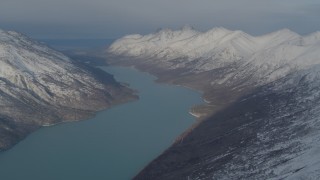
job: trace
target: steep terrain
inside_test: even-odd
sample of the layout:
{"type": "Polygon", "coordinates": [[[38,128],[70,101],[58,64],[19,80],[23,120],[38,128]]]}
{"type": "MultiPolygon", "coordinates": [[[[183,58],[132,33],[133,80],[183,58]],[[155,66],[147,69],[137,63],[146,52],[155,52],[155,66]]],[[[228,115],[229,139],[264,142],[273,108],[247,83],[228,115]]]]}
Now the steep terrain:
{"type": "Polygon", "coordinates": [[[69,58],[16,32],[9,32],[0,30],[0,133],[0,150],[4,150],[9,148],[23,138],[28,134],[42,126],[47,126],[66,121],[73,121],[83,119],[93,115],[94,112],[101,110],[115,104],[131,100],[135,97],[130,90],[116,82],[112,76],[77,63],[72,62],[69,58]]]}
{"type": "Polygon", "coordinates": [[[319,110],[320,106],[320,36],[319,32],[304,36],[299,35],[287,29],[282,30],[261,36],[252,36],[241,31],[232,31],[222,28],[215,28],[206,32],[199,32],[189,27],[176,31],[165,29],[150,35],[129,35],[118,40],[108,48],[108,62],[124,65],[134,66],[140,69],[153,73],[158,76],[160,81],[182,85],[201,90],[208,105],[192,108],[192,113],[200,117],[199,122],[178,139],[170,148],[146,167],[142,172],[137,175],[135,179],[284,179],[316,179],[320,177],[320,162],[319,158],[320,130],[319,110]]]}

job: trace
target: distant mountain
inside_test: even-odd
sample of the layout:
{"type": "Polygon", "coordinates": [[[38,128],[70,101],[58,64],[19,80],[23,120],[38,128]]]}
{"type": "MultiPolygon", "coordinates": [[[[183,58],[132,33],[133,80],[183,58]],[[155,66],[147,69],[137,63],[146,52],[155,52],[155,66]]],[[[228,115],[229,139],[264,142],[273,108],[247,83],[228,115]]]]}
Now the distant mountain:
{"type": "Polygon", "coordinates": [[[117,83],[112,76],[85,66],[74,62],[64,55],[30,39],[22,34],[10,31],[4,31],[0,30],[0,131],[0,151],[9,148],[23,138],[29,133],[42,126],[51,125],[65,121],[72,121],[87,118],[97,111],[118,103],[134,98],[132,91],[117,83]]]}
{"type": "Polygon", "coordinates": [[[122,65],[135,66],[140,69],[150,72],[158,76],[160,81],[187,86],[202,91],[207,104],[193,108],[192,113],[200,117],[199,122],[184,134],[165,152],[146,167],[135,179],[287,179],[320,179],[320,173],[320,111],[320,37],[319,32],[303,36],[289,30],[285,29],[261,36],[252,36],[241,31],[233,31],[222,28],[214,28],[206,32],[200,32],[189,27],[185,27],[180,30],[165,29],[149,35],[128,35],[116,41],[107,50],[108,62],[122,65]]]}
{"type": "MultiPolygon", "coordinates": [[[[165,29],[153,34],[143,36],[139,35],[131,35],[123,37],[112,44],[108,51],[112,54],[150,60],[158,59],[155,63],[168,69],[179,69],[183,68],[189,71],[197,73],[225,67],[233,64],[237,64],[237,73],[242,70],[246,73],[250,67],[255,73],[251,75],[269,82],[278,78],[283,77],[289,73],[300,69],[307,68],[319,63],[319,54],[320,44],[319,33],[311,34],[307,36],[301,36],[287,29],[280,30],[263,36],[254,37],[241,31],[232,31],[222,28],[214,28],[206,32],[199,32],[191,28],[186,27],[180,30],[176,31],[165,29]]],[[[226,80],[232,80],[236,77],[231,73],[226,80]]]]}

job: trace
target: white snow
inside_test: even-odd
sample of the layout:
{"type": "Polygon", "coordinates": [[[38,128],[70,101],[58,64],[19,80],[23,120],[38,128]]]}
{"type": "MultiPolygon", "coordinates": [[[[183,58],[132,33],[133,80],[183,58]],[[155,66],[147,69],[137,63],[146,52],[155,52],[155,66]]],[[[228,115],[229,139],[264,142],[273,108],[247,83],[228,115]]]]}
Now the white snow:
{"type": "Polygon", "coordinates": [[[109,47],[108,52],[112,54],[133,57],[143,59],[152,59],[169,69],[184,68],[193,69],[192,72],[202,72],[226,66],[235,63],[239,63],[243,65],[238,68],[244,68],[247,72],[249,65],[256,78],[264,78],[259,82],[266,83],[285,76],[288,74],[298,70],[305,69],[320,63],[320,33],[316,32],[306,36],[302,36],[288,29],[283,29],[275,32],[260,36],[252,36],[241,31],[232,31],[220,27],[214,28],[206,32],[200,32],[190,28],[184,28],[174,31],[170,29],[165,29],[155,33],[146,35],[128,35],[116,41],[109,47]],[[187,62],[193,62],[191,66],[186,65],[187,62]],[[177,59],[183,59],[178,62],[177,59]]]}
{"type": "MultiPolygon", "coordinates": [[[[29,98],[33,98],[36,102],[41,100],[34,98],[34,94],[38,95],[42,100],[51,104],[54,103],[63,103],[62,99],[70,99],[79,100],[80,96],[84,94],[88,95],[92,93],[97,89],[103,90],[104,86],[88,73],[84,70],[79,68],[72,63],[69,58],[60,53],[32,40],[25,36],[16,32],[0,30],[0,91],[1,91],[14,98],[18,98],[22,95],[29,98]]],[[[6,95],[0,94],[0,97],[6,95]]]]}

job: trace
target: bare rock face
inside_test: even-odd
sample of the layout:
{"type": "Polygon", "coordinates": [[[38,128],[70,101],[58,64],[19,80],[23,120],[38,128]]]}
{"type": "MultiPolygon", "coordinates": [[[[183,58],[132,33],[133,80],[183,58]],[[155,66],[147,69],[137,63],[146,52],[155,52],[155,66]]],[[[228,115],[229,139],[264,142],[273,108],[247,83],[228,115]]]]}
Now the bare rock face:
{"type": "Polygon", "coordinates": [[[68,57],[28,38],[21,34],[14,32],[9,32],[0,30],[0,131],[0,150],[6,149],[12,146],[31,132],[40,127],[54,124],[65,121],[72,121],[86,118],[93,114],[94,112],[134,98],[132,91],[117,83],[112,76],[102,72],[71,61],[68,57]]]}
{"type": "Polygon", "coordinates": [[[305,36],[299,35],[289,30],[285,29],[261,36],[255,37],[240,31],[232,31],[222,28],[215,28],[206,32],[200,32],[190,28],[184,28],[176,31],[167,29],[148,35],[130,35],[117,40],[107,51],[110,63],[134,66],[157,75],[161,81],[187,86],[202,91],[207,105],[193,108],[191,113],[201,116],[201,121],[185,133],[168,149],[138,174],[134,179],[196,179],[200,180],[217,179],[320,179],[320,110],[320,37],[318,32],[305,36]]]}

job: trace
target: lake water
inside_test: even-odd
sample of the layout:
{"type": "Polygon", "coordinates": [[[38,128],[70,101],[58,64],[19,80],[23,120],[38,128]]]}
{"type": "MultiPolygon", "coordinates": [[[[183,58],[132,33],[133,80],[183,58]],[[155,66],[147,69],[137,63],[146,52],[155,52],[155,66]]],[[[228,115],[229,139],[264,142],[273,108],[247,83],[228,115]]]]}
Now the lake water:
{"type": "Polygon", "coordinates": [[[113,75],[119,81],[129,83],[130,87],[139,91],[140,100],[117,106],[99,113],[94,118],[79,122],[61,124],[49,127],[45,127],[33,133],[13,148],[0,154],[0,180],[69,180],[116,180],[129,179],[173,143],[176,137],[193,124],[195,120],[187,111],[194,105],[202,103],[200,94],[185,88],[155,83],[154,77],[131,68],[109,67],[102,68],[113,75]]]}

